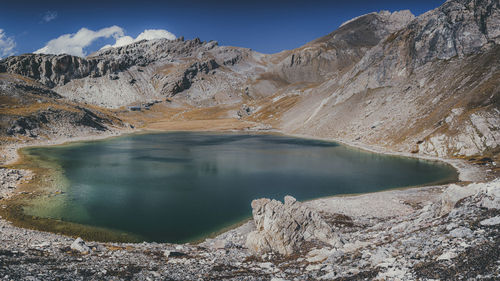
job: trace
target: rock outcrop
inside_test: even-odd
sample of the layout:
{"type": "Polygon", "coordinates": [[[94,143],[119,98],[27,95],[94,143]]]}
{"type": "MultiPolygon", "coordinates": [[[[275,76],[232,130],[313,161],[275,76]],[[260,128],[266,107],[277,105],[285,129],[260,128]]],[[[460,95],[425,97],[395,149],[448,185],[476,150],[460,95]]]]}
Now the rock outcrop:
{"type": "Polygon", "coordinates": [[[181,68],[167,74],[161,73],[161,72],[154,75],[152,79],[153,81],[161,83],[162,85],[160,92],[163,96],[172,97],[178,93],[179,93],[190,88],[194,81],[198,73],[209,74],[209,72],[219,67],[218,63],[213,59],[208,60],[199,62],[197,61],[191,64],[186,68],[181,68]]]}
{"type": "Polygon", "coordinates": [[[73,79],[77,79],[89,76],[95,77],[99,77],[109,72],[117,71],[120,67],[116,64],[110,65],[108,64],[104,65],[97,60],[89,60],[75,56],[63,55],[25,54],[27,55],[16,56],[7,58],[0,62],[5,72],[17,74],[37,80],[44,85],[52,88],[57,86],[66,84],[73,79]]]}
{"type": "Polygon", "coordinates": [[[260,254],[268,252],[275,252],[284,255],[289,255],[298,251],[305,241],[317,241],[325,243],[331,246],[338,247],[343,244],[342,240],[323,219],[319,213],[307,207],[290,196],[286,196],[284,200],[284,204],[278,201],[267,199],[260,199],[252,201],[253,216],[256,230],[248,234],[246,245],[253,253],[260,254]]]}
{"type": "Polygon", "coordinates": [[[92,252],[92,251],[86,244],[84,240],[79,237],[78,238],[74,240],[70,247],[71,249],[78,252],[82,254],[88,254],[92,252]]]}
{"type": "Polygon", "coordinates": [[[496,180],[486,184],[478,184],[476,183],[465,186],[451,185],[445,190],[441,196],[440,203],[435,205],[436,209],[436,216],[440,216],[447,215],[456,207],[457,203],[467,197],[474,196],[478,199],[478,206],[488,209],[500,209],[500,180],[496,180]]]}
{"type": "Polygon", "coordinates": [[[414,59],[416,63],[421,65],[426,63],[435,59],[449,59],[456,56],[462,57],[479,52],[484,48],[488,48],[496,44],[500,44],[500,5],[499,1],[493,0],[449,0],[440,7],[419,17],[413,22],[400,34],[395,34],[408,43],[414,59]]]}
{"type": "MultiPolygon", "coordinates": [[[[110,74],[115,74],[127,70],[133,66],[145,67],[154,62],[165,61],[192,56],[201,50],[208,50],[218,45],[216,42],[204,43],[197,39],[185,41],[183,39],[173,40],[161,40],[143,41],[117,48],[109,48],[95,53],[87,58],[83,58],[69,55],[61,55],[27,54],[19,56],[13,56],[0,61],[0,71],[22,75],[33,79],[51,88],[64,85],[72,80],[88,77],[93,78],[101,77],[110,74]]],[[[111,75],[110,80],[116,76],[111,75]]]]}

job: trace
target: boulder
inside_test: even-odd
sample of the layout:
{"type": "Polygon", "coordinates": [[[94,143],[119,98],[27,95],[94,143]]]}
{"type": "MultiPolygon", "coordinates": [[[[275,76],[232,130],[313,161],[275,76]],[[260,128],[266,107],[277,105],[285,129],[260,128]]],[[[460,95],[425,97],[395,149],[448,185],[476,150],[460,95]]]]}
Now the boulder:
{"type": "Polygon", "coordinates": [[[455,206],[457,202],[467,197],[472,196],[480,197],[480,206],[485,208],[492,209],[500,209],[500,180],[497,179],[487,183],[476,183],[470,184],[466,186],[460,186],[453,184],[446,188],[442,195],[437,214],[439,216],[448,215],[455,206]]]}
{"type": "Polygon", "coordinates": [[[343,246],[342,240],[323,219],[320,214],[301,203],[291,196],[286,196],[283,204],[279,201],[267,199],[260,199],[252,201],[253,217],[256,230],[248,234],[246,244],[250,251],[255,254],[260,254],[268,252],[276,252],[283,255],[289,255],[300,249],[304,242],[309,241],[319,241],[335,247],[343,246]]]}
{"type": "Polygon", "coordinates": [[[447,215],[454,208],[455,204],[463,198],[471,196],[476,193],[476,190],[472,188],[455,185],[450,185],[443,193],[441,196],[440,208],[438,214],[440,216],[447,215]]]}
{"type": "Polygon", "coordinates": [[[496,216],[491,218],[483,220],[480,223],[480,225],[485,226],[492,226],[500,224],[500,216],[496,216]]]}
{"type": "Polygon", "coordinates": [[[79,236],[71,245],[70,248],[73,250],[83,254],[87,254],[92,252],[92,251],[79,236]]]}

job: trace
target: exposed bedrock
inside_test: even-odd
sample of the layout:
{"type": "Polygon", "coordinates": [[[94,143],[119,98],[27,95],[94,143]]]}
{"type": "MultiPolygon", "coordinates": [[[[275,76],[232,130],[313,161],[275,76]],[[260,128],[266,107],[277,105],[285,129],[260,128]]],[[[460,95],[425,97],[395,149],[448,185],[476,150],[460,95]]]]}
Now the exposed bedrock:
{"type": "Polygon", "coordinates": [[[97,111],[92,111],[86,108],[80,107],[74,107],[76,108],[60,109],[50,108],[34,112],[27,116],[6,116],[0,115],[0,120],[7,123],[6,127],[0,129],[0,134],[5,134],[8,136],[28,136],[34,138],[44,135],[55,135],[65,132],[69,134],[73,131],[79,131],[83,132],[89,130],[95,132],[101,132],[106,131],[115,126],[119,126],[123,125],[120,119],[113,118],[97,111]]]}
{"type": "Polygon", "coordinates": [[[107,73],[118,71],[122,67],[116,62],[107,62],[96,59],[88,59],[67,55],[53,55],[31,54],[7,58],[2,63],[2,67],[7,72],[22,75],[36,80],[44,85],[52,88],[57,86],[66,84],[73,79],[77,79],[89,76],[94,77],[99,77],[107,73]]]}
{"type": "Polygon", "coordinates": [[[160,91],[161,94],[168,97],[171,97],[181,92],[190,88],[199,72],[200,73],[207,74],[211,71],[219,67],[218,63],[213,59],[204,61],[198,62],[198,61],[191,64],[186,68],[182,68],[177,69],[172,73],[165,74],[160,72],[153,76],[152,80],[163,85],[160,91]]]}
{"type": "MultiPolygon", "coordinates": [[[[197,39],[184,41],[182,38],[177,40],[164,40],[142,41],[119,48],[113,48],[107,49],[97,52],[86,58],[68,55],[25,54],[25,55],[9,57],[0,62],[0,72],[5,72],[22,75],[36,80],[41,83],[49,87],[61,86],[74,79],[79,79],[87,77],[94,78],[127,70],[133,66],[137,66],[144,67],[154,62],[169,60],[191,56],[202,50],[209,50],[218,44],[215,42],[204,43],[197,39]]],[[[117,77],[113,75],[109,79],[114,79],[117,77]]]]}
{"type": "Polygon", "coordinates": [[[438,8],[423,15],[409,25],[407,31],[412,40],[408,42],[414,58],[418,63],[422,64],[436,59],[448,59],[458,55],[462,57],[469,54],[476,53],[489,44],[500,44],[500,2],[497,0],[455,0],[453,1],[448,1],[438,8]]]}
{"type": "Polygon", "coordinates": [[[299,250],[305,241],[320,242],[336,247],[343,246],[343,241],[339,235],[333,232],[332,228],[326,223],[319,213],[307,207],[290,196],[285,196],[284,200],[284,204],[278,201],[267,199],[260,199],[252,201],[253,216],[256,230],[248,234],[247,240],[246,244],[250,251],[257,254],[269,252],[275,252],[284,255],[289,255],[299,250]]]}

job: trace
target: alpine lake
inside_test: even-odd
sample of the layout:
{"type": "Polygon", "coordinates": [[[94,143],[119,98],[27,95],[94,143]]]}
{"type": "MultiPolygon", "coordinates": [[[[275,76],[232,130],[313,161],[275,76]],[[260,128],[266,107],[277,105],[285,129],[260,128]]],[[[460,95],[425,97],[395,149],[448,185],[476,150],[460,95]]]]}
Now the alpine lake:
{"type": "Polygon", "coordinates": [[[450,165],[440,162],[372,153],[331,142],[291,137],[272,134],[234,133],[169,132],[161,133],[133,134],[104,140],[71,143],[64,145],[26,148],[21,151],[26,162],[51,173],[38,177],[35,195],[18,198],[15,211],[11,211],[11,219],[22,225],[96,240],[140,242],[147,241],[181,243],[200,240],[242,222],[251,217],[251,200],[264,197],[282,200],[285,195],[291,195],[300,200],[346,194],[367,193],[390,189],[452,182],[457,180],[457,172],[450,165]]]}

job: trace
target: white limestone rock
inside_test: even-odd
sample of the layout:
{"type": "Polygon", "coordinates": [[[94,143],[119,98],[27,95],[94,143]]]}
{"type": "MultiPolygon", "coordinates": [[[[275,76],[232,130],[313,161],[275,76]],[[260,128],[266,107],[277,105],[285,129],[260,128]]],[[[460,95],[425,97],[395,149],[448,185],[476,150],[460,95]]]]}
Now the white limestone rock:
{"type": "Polygon", "coordinates": [[[479,223],[483,226],[492,226],[500,224],[500,216],[496,216],[482,221],[479,223]]]}
{"type": "Polygon", "coordinates": [[[79,237],[78,238],[74,240],[70,247],[71,249],[83,254],[88,254],[92,252],[92,250],[85,244],[84,240],[79,237]]]}
{"type": "Polygon", "coordinates": [[[276,252],[283,255],[289,255],[298,250],[304,241],[311,241],[315,240],[323,242],[335,247],[343,245],[342,240],[323,219],[320,214],[304,205],[291,196],[285,196],[284,204],[278,201],[267,199],[260,199],[252,201],[253,214],[256,230],[248,234],[246,245],[252,253],[259,254],[269,252],[276,252]]]}
{"type": "Polygon", "coordinates": [[[438,215],[441,216],[449,213],[454,207],[457,202],[462,199],[471,195],[475,194],[476,190],[475,190],[469,186],[464,187],[456,185],[452,185],[446,189],[441,196],[441,206],[438,215]]]}
{"type": "Polygon", "coordinates": [[[437,258],[436,260],[438,261],[445,260],[450,260],[458,256],[456,252],[452,250],[450,251],[448,251],[442,254],[438,257],[437,258]]]}

